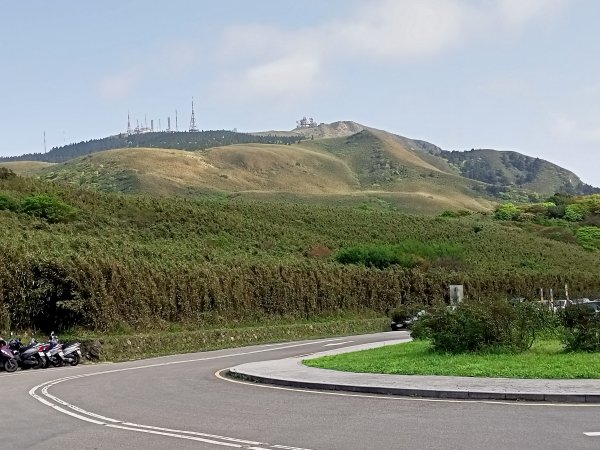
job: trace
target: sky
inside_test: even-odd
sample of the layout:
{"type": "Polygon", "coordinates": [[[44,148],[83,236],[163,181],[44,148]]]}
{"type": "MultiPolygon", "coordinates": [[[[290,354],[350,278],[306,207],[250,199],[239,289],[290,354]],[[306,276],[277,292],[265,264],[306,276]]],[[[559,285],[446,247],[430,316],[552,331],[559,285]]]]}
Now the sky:
{"type": "Polygon", "coordinates": [[[409,137],[429,141],[447,150],[486,148],[516,151],[551,161],[577,173],[585,182],[600,187],[600,31],[600,2],[593,0],[307,0],[171,0],[162,2],[109,0],[99,2],[30,0],[3,3],[0,15],[0,156],[44,151],[44,131],[47,148],[126,132],[128,112],[133,126],[152,120],[164,129],[170,116],[173,128],[177,109],[179,130],[189,127],[192,96],[199,129],[235,129],[239,131],[290,130],[303,115],[322,122],[349,120],[409,137]]]}

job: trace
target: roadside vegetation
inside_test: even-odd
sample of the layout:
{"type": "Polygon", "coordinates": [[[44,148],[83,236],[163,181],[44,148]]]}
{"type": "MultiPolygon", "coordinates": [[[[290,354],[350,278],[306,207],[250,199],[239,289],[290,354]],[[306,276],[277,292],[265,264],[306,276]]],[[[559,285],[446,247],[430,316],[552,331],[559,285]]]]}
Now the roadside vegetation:
{"type": "MultiPolygon", "coordinates": [[[[467,301],[455,307],[438,306],[421,315],[411,326],[413,342],[358,352],[338,355],[304,361],[309,366],[343,371],[411,375],[437,375],[483,377],[532,378],[600,378],[600,361],[597,353],[600,349],[600,314],[595,303],[574,304],[556,312],[537,302],[510,302],[501,298],[488,301],[467,301]]],[[[405,311],[397,310],[392,317],[394,321],[406,319],[410,315],[405,311]]]]}
{"type": "Polygon", "coordinates": [[[572,295],[590,296],[600,291],[600,280],[590,268],[599,266],[600,254],[569,243],[553,241],[504,225],[481,213],[457,217],[435,217],[401,214],[394,211],[283,202],[250,201],[228,196],[201,199],[161,198],[96,192],[63,184],[19,177],[5,170],[0,180],[0,329],[58,331],[75,328],[104,332],[129,326],[135,333],[167,328],[173,323],[200,328],[217,324],[225,326],[241,319],[264,323],[274,320],[311,320],[338,314],[381,318],[400,304],[445,301],[448,284],[463,284],[471,296],[480,297],[496,293],[533,296],[536,289],[571,285],[572,295]],[[380,264],[361,257],[361,249],[375,249],[375,254],[391,252],[392,258],[380,264]],[[360,256],[357,260],[345,260],[343,254],[360,256]]]}

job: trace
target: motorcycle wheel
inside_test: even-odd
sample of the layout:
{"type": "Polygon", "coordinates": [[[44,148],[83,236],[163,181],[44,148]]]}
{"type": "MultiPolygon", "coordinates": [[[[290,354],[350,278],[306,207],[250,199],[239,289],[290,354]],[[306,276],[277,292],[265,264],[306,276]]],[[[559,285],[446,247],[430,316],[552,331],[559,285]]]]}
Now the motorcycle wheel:
{"type": "Polygon", "coordinates": [[[17,370],[18,366],[18,362],[14,359],[7,359],[4,363],[4,370],[9,373],[14,372],[17,370]]]}
{"type": "Polygon", "coordinates": [[[55,367],[62,367],[64,363],[63,364],[63,360],[59,358],[59,359],[52,361],[52,365],[55,367]]]}
{"type": "Polygon", "coordinates": [[[42,358],[38,355],[36,358],[37,360],[37,364],[32,367],[35,369],[39,369],[47,367],[46,366],[46,362],[44,357],[44,359],[42,358]]]}
{"type": "Polygon", "coordinates": [[[70,363],[71,366],[76,366],[78,365],[80,361],[80,357],[79,355],[75,353],[71,362],[70,363]]]}

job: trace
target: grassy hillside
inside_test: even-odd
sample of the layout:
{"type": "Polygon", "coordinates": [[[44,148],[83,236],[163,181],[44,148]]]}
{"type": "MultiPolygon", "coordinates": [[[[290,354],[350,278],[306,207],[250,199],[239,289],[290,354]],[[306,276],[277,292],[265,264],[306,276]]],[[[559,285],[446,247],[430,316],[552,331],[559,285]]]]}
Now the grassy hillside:
{"type": "Polygon", "coordinates": [[[124,324],[140,329],[174,321],[198,324],[277,317],[306,318],[316,315],[368,311],[381,314],[403,302],[418,301],[428,302],[444,299],[448,284],[465,283],[468,295],[533,295],[540,286],[558,290],[568,281],[573,295],[599,295],[600,282],[594,269],[600,265],[600,252],[583,250],[579,245],[545,239],[521,229],[499,223],[484,215],[477,214],[461,218],[425,217],[359,207],[335,207],[246,200],[238,197],[198,200],[109,194],[26,178],[15,177],[0,181],[0,326],[63,328],[76,325],[102,330],[124,324]],[[458,249],[447,256],[415,257],[418,266],[394,266],[385,270],[335,262],[337,252],[356,245],[395,245],[407,241],[458,249]]]}
{"type": "Polygon", "coordinates": [[[53,166],[55,164],[46,162],[38,161],[16,161],[12,162],[4,162],[0,163],[0,166],[11,170],[19,175],[30,176],[35,176],[39,174],[42,169],[53,166]]]}
{"type": "Polygon", "coordinates": [[[447,209],[490,210],[496,200],[526,201],[544,198],[556,192],[579,194],[600,192],[598,188],[586,185],[573,173],[551,163],[514,152],[501,152],[493,150],[474,150],[467,152],[449,152],[425,141],[411,139],[348,121],[343,121],[285,132],[274,131],[252,134],[246,134],[227,131],[209,131],[197,133],[147,133],[129,136],[121,135],[79,143],[53,149],[47,153],[0,159],[0,164],[27,164],[26,160],[63,162],[53,167],[17,166],[15,170],[27,175],[40,175],[43,179],[63,181],[109,192],[142,193],[164,196],[240,195],[253,198],[291,199],[295,201],[325,204],[365,204],[369,207],[380,206],[399,209],[403,211],[435,214],[447,209]]]}
{"type": "Polygon", "coordinates": [[[209,193],[225,193],[265,199],[269,197],[295,199],[326,204],[333,203],[382,205],[407,211],[437,213],[448,208],[478,210],[490,208],[491,202],[482,198],[473,189],[475,183],[442,171],[421,157],[424,153],[408,148],[390,135],[366,130],[350,137],[306,141],[295,145],[249,144],[218,147],[199,152],[141,148],[113,150],[93,154],[42,170],[40,174],[43,179],[62,181],[110,192],[143,193],[166,196],[178,195],[192,197],[209,193]]]}

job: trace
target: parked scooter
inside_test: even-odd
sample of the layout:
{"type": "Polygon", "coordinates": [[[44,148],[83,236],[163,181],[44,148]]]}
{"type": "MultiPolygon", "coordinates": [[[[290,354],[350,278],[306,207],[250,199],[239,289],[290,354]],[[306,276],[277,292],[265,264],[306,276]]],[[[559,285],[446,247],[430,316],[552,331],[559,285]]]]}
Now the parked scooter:
{"type": "Polygon", "coordinates": [[[58,338],[52,331],[48,342],[44,345],[43,352],[45,357],[44,366],[48,367],[51,365],[55,367],[59,367],[63,365],[65,361],[62,346],[63,345],[59,343],[58,338]]]}
{"type": "Polygon", "coordinates": [[[74,343],[67,345],[62,345],[63,349],[63,354],[64,362],[74,366],[78,365],[81,360],[82,356],[81,349],[80,350],[81,343],[74,343]]]}
{"type": "Polygon", "coordinates": [[[33,338],[27,346],[23,345],[18,337],[9,341],[9,346],[15,356],[19,365],[24,369],[32,368],[36,369],[44,367],[45,363],[45,355],[42,349],[43,348],[42,344],[37,343],[33,338]]]}
{"type": "Polygon", "coordinates": [[[0,366],[7,372],[15,372],[18,367],[18,361],[15,357],[14,353],[10,348],[8,344],[4,339],[0,339],[0,366]]]}

